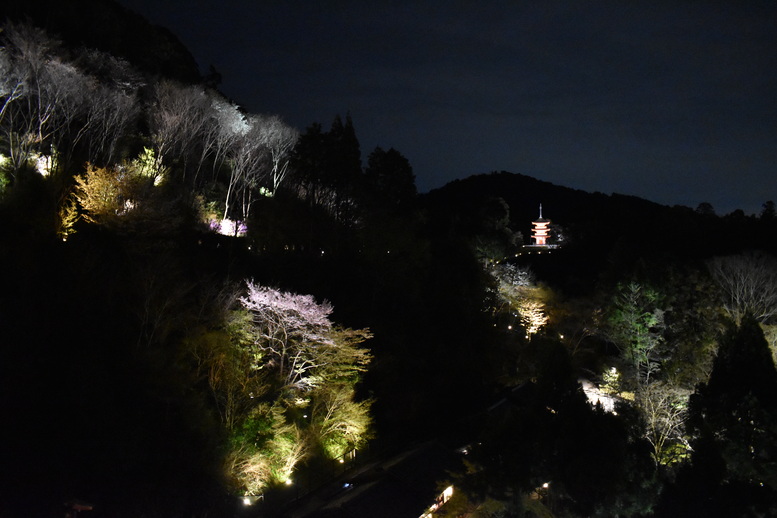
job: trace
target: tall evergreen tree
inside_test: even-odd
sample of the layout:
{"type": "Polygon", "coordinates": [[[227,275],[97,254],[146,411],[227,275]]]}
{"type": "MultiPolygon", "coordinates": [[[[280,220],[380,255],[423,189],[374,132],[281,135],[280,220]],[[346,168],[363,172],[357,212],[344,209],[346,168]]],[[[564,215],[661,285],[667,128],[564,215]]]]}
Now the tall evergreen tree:
{"type": "Polygon", "coordinates": [[[398,151],[392,148],[386,151],[377,146],[368,158],[368,164],[365,171],[365,181],[371,199],[387,210],[402,210],[411,204],[417,193],[415,183],[415,177],[409,161],[398,151]]]}
{"type": "Polygon", "coordinates": [[[690,400],[689,430],[696,438],[690,465],[678,475],[677,484],[668,490],[663,502],[661,515],[671,516],[696,504],[697,496],[711,512],[710,516],[755,516],[774,515],[777,511],[777,394],[777,372],[766,341],[756,320],[751,316],[746,316],[739,327],[732,326],[721,341],[709,382],[700,386],[690,400]]]}
{"type": "Polygon", "coordinates": [[[355,197],[362,180],[362,173],[360,149],[351,118],[347,116],[344,123],[338,114],[335,118],[329,131],[324,133],[320,124],[312,124],[300,137],[291,157],[290,165],[294,173],[294,181],[298,196],[314,206],[322,207],[340,223],[352,223],[355,217],[356,203],[355,197]]]}

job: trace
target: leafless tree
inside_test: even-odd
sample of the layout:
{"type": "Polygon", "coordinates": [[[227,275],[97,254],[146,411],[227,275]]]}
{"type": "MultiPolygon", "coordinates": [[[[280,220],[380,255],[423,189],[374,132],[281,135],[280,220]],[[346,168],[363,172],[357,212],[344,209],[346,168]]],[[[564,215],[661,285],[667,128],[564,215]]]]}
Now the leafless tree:
{"type": "Polygon", "coordinates": [[[6,47],[0,47],[0,97],[2,100],[2,106],[0,106],[0,125],[2,122],[5,114],[11,104],[19,99],[24,95],[25,89],[25,84],[24,77],[18,73],[6,47]]]}
{"type": "Polygon", "coordinates": [[[777,258],[766,253],[758,251],[723,257],[715,257],[708,262],[708,267],[713,277],[724,293],[724,308],[730,317],[738,324],[746,314],[750,314],[760,322],[766,324],[773,323],[777,315],[777,258]]]}
{"type": "Polygon", "coordinates": [[[687,407],[690,391],[682,389],[663,382],[655,382],[648,385],[642,385],[636,395],[636,403],[645,420],[645,437],[653,448],[652,454],[656,465],[667,465],[681,460],[689,450],[690,446],[685,434],[685,424],[687,417],[687,407]]]}
{"type": "Polygon", "coordinates": [[[272,180],[272,191],[275,192],[287,175],[288,170],[290,153],[299,138],[299,132],[295,129],[287,125],[277,116],[271,116],[267,117],[263,117],[262,123],[259,128],[259,139],[263,145],[269,151],[271,168],[270,173],[272,180]]]}
{"type": "Polygon", "coordinates": [[[213,164],[213,179],[216,179],[219,170],[226,160],[229,153],[235,146],[237,141],[245,135],[249,131],[249,126],[245,116],[236,105],[228,102],[219,97],[214,97],[211,101],[212,116],[215,120],[215,128],[217,130],[213,136],[213,154],[212,158],[213,164]]]}
{"type": "Polygon", "coordinates": [[[55,161],[53,168],[58,164],[69,164],[75,148],[89,132],[91,121],[89,114],[93,100],[90,92],[97,86],[95,80],[83,74],[71,64],[57,61],[53,61],[48,64],[45,80],[49,101],[54,109],[48,124],[48,134],[40,134],[40,143],[48,142],[52,148],[51,156],[55,161]]]}
{"type": "Polygon", "coordinates": [[[196,146],[201,143],[203,133],[209,124],[210,100],[203,89],[198,86],[181,86],[173,82],[165,80],[156,85],[155,92],[155,104],[151,115],[152,139],[156,153],[157,169],[161,168],[163,162],[168,161],[175,157],[181,160],[183,167],[183,175],[185,179],[187,166],[196,146]]]}
{"type": "Polygon", "coordinates": [[[129,131],[140,112],[135,91],[127,91],[113,88],[103,85],[98,85],[91,92],[91,100],[89,104],[88,123],[88,157],[94,162],[100,164],[111,164],[117,159],[116,153],[119,142],[129,131]]]}
{"type": "Polygon", "coordinates": [[[235,141],[233,146],[229,153],[230,174],[225,199],[224,219],[228,218],[233,205],[239,200],[241,207],[241,217],[243,221],[247,220],[256,193],[263,179],[267,176],[269,168],[270,153],[265,144],[263,135],[266,131],[264,127],[265,119],[258,115],[249,115],[246,119],[248,131],[235,141]]]}
{"type": "Polygon", "coordinates": [[[216,161],[218,152],[219,138],[222,132],[221,121],[221,114],[217,107],[222,103],[228,104],[216,92],[210,91],[206,91],[207,101],[202,107],[203,124],[200,133],[198,141],[198,153],[197,161],[192,180],[192,185],[197,188],[202,169],[208,159],[216,161]]]}
{"type": "Polygon", "coordinates": [[[4,98],[1,121],[14,173],[18,173],[28,161],[33,151],[43,145],[62,122],[62,106],[73,93],[71,78],[78,73],[73,67],[60,61],[54,54],[59,44],[48,37],[44,31],[24,24],[8,24],[4,31],[3,66],[5,70],[3,85],[4,98]]]}

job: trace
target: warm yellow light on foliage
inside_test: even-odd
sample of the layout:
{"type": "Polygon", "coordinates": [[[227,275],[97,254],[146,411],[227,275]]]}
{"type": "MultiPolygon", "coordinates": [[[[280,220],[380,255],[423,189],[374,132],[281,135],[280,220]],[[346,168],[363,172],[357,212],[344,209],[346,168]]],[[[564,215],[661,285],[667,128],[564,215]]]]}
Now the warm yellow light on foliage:
{"type": "MultiPolygon", "coordinates": [[[[509,265],[495,267],[490,271],[497,281],[499,306],[495,308],[495,312],[509,313],[514,316],[518,316],[523,327],[527,338],[537,333],[548,323],[549,319],[546,310],[546,302],[550,295],[549,290],[534,281],[534,277],[528,268],[523,268],[507,264],[509,265]]],[[[513,326],[508,326],[509,330],[513,326]]]]}
{"type": "Polygon", "coordinates": [[[545,305],[540,301],[526,298],[518,301],[518,309],[521,320],[529,336],[537,333],[540,329],[546,325],[548,321],[548,317],[545,313],[545,305]]]}

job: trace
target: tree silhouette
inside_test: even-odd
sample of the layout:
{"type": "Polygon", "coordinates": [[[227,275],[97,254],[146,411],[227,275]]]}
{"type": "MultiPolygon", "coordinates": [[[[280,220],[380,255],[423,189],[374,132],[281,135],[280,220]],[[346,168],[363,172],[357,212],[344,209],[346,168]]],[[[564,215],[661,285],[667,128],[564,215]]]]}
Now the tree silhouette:
{"type": "Polygon", "coordinates": [[[772,491],[777,490],[777,371],[763,334],[756,320],[751,316],[746,316],[738,328],[731,328],[723,338],[708,383],[700,386],[690,401],[690,427],[695,434],[712,438],[726,465],[726,481],[735,481],[760,487],[765,486],[772,491]]]}

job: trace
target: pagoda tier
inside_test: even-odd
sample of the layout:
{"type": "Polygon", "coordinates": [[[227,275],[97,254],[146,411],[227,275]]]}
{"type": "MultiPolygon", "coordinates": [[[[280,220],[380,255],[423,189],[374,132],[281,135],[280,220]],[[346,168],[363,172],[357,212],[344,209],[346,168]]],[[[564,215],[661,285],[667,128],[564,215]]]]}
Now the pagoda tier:
{"type": "Polygon", "coordinates": [[[544,222],[534,221],[533,224],[532,237],[534,240],[535,245],[547,245],[546,241],[549,236],[549,230],[548,226],[549,222],[544,222]]]}
{"type": "Polygon", "coordinates": [[[538,246],[543,246],[547,245],[547,240],[550,236],[550,220],[543,218],[542,213],[542,206],[540,203],[539,212],[539,219],[532,222],[533,227],[532,230],[532,239],[534,240],[534,244],[538,246]]]}

